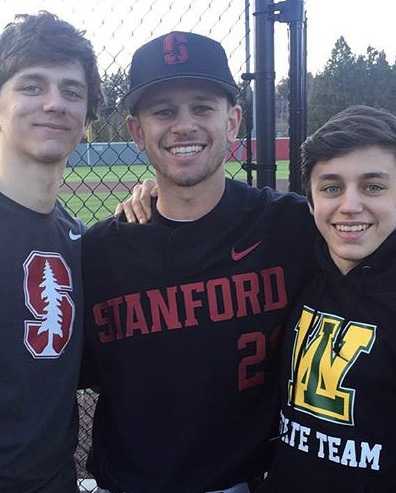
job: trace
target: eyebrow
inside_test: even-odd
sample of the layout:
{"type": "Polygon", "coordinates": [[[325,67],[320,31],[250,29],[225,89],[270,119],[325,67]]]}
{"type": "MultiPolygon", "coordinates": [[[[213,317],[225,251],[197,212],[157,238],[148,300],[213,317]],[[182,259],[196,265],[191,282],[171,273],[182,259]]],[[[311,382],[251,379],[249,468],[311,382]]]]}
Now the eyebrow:
{"type": "MultiPolygon", "coordinates": [[[[384,172],[369,172],[358,176],[360,177],[358,178],[365,179],[389,179],[390,175],[388,173],[384,172]]],[[[337,180],[342,179],[342,176],[338,174],[333,174],[329,173],[327,174],[321,174],[319,177],[320,180],[337,180]]]]}
{"type": "MultiPolygon", "coordinates": [[[[159,105],[164,104],[174,104],[173,100],[170,98],[161,98],[159,97],[158,99],[154,99],[146,105],[147,107],[148,108],[159,105]]],[[[191,101],[194,102],[209,102],[214,103],[218,97],[214,96],[213,97],[209,96],[198,95],[193,97],[191,101]]]]}
{"type": "Polygon", "coordinates": [[[70,79],[66,78],[61,80],[61,84],[65,86],[71,86],[79,88],[83,90],[86,90],[87,88],[87,84],[76,80],[74,79],[70,79]]]}
{"type": "Polygon", "coordinates": [[[384,172],[370,172],[362,175],[363,178],[366,179],[380,178],[381,179],[389,179],[390,177],[390,175],[388,173],[384,172]]]}

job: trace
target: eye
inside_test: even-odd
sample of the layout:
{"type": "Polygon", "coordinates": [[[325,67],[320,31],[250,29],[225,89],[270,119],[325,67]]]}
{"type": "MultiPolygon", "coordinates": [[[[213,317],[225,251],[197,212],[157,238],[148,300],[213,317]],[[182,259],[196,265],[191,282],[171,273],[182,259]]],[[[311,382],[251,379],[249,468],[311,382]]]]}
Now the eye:
{"type": "Polygon", "coordinates": [[[334,184],[331,184],[321,187],[320,191],[325,193],[326,194],[330,195],[334,195],[340,192],[341,190],[341,186],[339,185],[334,184]]]}
{"type": "Polygon", "coordinates": [[[37,85],[33,84],[27,84],[23,86],[18,90],[28,95],[33,95],[31,96],[39,95],[41,92],[41,87],[37,85]]]}
{"type": "Polygon", "coordinates": [[[211,106],[207,105],[198,105],[194,107],[194,112],[197,114],[205,114],[210,112],[214,109],[211,106]]]}
{"type": "Polygon", "coordinates": [[[381,184],[371,183],[365,185],[365,191],[371,194],[377,194],[385,190],[385,186],[381,184]]]}
{"type": "Polygon", "coordinates": [[[170,118],[174,115],[174,111],[170,108],[160,108],[162,109],[155,110],[153,111],[153,115],[161,119],[165,119],[170,118]]]}
{"type": "Polygon", "coordinates": [[[84,97],[84,96],[80,91],[73,89],[64,89],[63,92],[64,96],[69,99],[72,100],[76,100],[83,99],[84,97]]]}

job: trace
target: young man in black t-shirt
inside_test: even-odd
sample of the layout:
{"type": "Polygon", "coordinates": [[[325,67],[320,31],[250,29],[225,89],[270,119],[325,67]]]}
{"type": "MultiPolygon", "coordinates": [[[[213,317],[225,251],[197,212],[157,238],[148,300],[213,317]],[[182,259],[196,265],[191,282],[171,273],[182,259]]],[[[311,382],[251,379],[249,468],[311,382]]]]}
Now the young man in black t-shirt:
{"type": "Polygon", "coordinates": [[[2,341],[0,348],[0,492],[5,493],[68,493],[76,492],[76,475],[73,457],[77,440],[78,425],[76,395],[82,346],[81,223],[71,217],[56,200],[66,159],[81,139],[86,123],[94,117],[101,97],[100,82],[92,46],[78,30],[48,13],[20,16],[5,28],[0,37],[0,209],[1,213],[0,298],[0,314],[2,341]]]}

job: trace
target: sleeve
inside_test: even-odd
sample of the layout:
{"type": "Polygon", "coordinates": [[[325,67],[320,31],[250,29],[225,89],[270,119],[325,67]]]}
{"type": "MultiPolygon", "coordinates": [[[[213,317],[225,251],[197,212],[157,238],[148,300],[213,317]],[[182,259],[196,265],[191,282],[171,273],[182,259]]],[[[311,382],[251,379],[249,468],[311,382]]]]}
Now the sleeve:
{"type": "Polygon", "coordinates": [[[91,349],[85,337],[82,357],[78,387],[78,389],[82,389],[91,388],[97,392],[99,392],[100,385],[99,382],[99,373],[97,370],[97,364],[91,349]]]}
{"type": "Polygon", "coordinates": [[[95,256],[96,251],[95,246],[95,231],[93,227],[84,234],[82,241],[82,268],[83,288],[84,310],[84,322],[83,326],[84,334],[83,350],[78,389],[91,388],[96,389],[99,385],[99,374],[93,336],[94,330],[91,312],[92,301],[94,294],[95,256]]]}

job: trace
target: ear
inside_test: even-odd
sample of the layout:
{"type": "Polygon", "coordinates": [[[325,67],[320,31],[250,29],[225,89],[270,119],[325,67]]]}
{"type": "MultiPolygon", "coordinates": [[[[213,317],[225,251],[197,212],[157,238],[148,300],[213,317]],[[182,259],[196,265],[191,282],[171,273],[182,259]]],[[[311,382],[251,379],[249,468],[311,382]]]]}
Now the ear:
{"type": "Polygon", "coordinates": [[[312,216],[313,214],[314,216],[314,212],[313,203],[312,205],[311,200],[308,200],[308,204],[309,210],[312,216]]]}
{"type": "Polygon", "coordinates": [[[237,137],[239,130],[241,122],[242,116],[242,109],[240,105],[236,105],[229,108],[228,111],[227,130],[226,128],[227,140],[230,145],[234,142],[237,137]]]}
{"type": "Polygon", "coordinates": [[[93,141],[92,137],[93,131],[92,124],[93,123],[89,122],[86,118],[85,123],[82,133],[81,139],[85,138],[84,139],[88,142],[92,142],[93,141]]]}
{"type": "Polygon", "coordinates": [[[137,145],[140,151],[144,151],[145,148],[144,133],[143,129],[139,120],[138,117],[134,116],[129,116],[127,120],[128,129],[133,139],[133,140],[137,145]]]}

